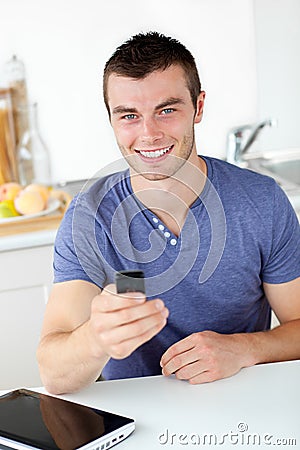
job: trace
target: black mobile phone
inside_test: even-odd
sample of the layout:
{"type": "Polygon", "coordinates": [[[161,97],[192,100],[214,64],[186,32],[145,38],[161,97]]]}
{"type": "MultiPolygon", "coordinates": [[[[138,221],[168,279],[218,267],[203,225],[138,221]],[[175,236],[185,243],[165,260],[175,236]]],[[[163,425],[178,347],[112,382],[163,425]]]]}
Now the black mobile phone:
{"type": "Polygon", "coordinates": [[[116,286],[117,290],[117,293],[136,292],[140,292],[145,293],[144,272],[140,270],[128,270],[116,272],[115,277],[116,286]]]}

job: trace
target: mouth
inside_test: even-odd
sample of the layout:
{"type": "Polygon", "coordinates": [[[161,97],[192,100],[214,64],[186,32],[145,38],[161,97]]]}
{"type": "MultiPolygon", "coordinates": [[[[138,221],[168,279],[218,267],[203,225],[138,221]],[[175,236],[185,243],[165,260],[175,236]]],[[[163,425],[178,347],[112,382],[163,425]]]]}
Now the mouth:
{"type": "Polygon", "coordinates": [[[142,158],[142,159],[156,161],[159,159],[161,159],[171,152],[174,146],[175,145],[172,145],[170,146],[158,149],[148,150],[135,149],[135,152],[140,154],[142,158]]]}

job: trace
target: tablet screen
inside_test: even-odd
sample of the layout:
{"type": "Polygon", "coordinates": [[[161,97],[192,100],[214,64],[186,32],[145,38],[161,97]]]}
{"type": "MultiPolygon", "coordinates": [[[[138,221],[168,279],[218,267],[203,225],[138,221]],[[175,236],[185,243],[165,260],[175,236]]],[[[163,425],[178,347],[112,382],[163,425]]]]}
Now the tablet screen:
{"type": "Polygon", "coordinates": [[[72,450],[81,448],[86,445],[117,431],[116,437],[111,439],[115,443],[123,437],[121,429],[132,425],[131,433],[134,428],[134,420],[129,418],[46,395],[33,392],[23,389],[19,389],[0,397],[0,436],[41,450],[72,450]]]}

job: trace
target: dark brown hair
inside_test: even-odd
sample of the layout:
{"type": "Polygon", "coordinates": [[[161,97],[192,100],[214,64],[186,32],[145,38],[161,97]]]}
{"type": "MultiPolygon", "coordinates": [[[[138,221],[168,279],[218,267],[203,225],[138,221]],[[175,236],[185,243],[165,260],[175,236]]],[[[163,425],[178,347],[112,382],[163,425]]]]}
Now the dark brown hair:
{"type": "Polygon", "coordinates": [[[201,85],[195,61],[191,53],[185,46],[175,39],[156,32],[149,32],[145,34],[141,33],[134,36],[118,47],[109,60],[105,64],[103,80],[103,91],[104,101],[109,114],[110,114],[108,103],[107,85],[109,76],[114,73],[118,75],[132,78],[141,79],[153,72],[157,70],[163,71],[172,65],[178,65],[182,67],[185,73],[187,84],[195,110],[197,106],[197,99],[201,91],[201,85]]]}

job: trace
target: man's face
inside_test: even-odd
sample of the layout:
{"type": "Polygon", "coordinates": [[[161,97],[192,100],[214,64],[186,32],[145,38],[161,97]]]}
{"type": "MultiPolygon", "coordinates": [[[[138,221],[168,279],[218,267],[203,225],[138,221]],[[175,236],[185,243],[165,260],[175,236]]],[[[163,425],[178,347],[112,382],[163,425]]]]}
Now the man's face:
{"type": "Polygon", "coordinates": [[[120,150],[133,170],[150,180],[157,180],[166,178],[175,174],[185,161],[196,156],[196,151],[194,139],[194,123],[201,121],[205,93],[201,92],[198,100],[197,111],[195,111],[186,82],[183,69],[179,66],[174,65],[163,71],[155,71],[143,79],[135,79],[114,74],[109,76],[107,88],[109,105],[111,117],[111,122],[120,150]]]}

